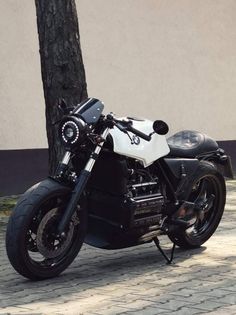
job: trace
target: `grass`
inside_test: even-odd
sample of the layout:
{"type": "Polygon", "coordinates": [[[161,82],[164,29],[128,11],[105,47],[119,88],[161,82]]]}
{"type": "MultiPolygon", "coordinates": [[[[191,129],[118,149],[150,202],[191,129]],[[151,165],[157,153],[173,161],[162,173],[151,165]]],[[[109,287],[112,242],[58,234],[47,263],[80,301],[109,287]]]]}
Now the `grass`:
{"type": "Polygon", "coordinates": [[[16,204],[18,199],[19,199],[19,196],[9,196],[5,197],[0,197],[0,215],[9,215],[16,204]]]}

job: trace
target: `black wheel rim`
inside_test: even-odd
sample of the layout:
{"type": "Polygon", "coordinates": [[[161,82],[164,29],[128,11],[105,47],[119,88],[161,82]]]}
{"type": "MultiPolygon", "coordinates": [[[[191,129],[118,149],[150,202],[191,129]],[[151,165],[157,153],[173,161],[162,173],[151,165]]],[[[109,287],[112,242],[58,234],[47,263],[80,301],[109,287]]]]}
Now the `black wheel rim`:
{"type": "Polygon", "coordinates": [[[197,204],[198,205],[203,205],[202,210],[198,212],[197,216],[197,220],[193,227],[186,230],[187,237],[192,239],[196,239],[201,238],[208,233],[212,226],[214,221],[217,214],[217,208],[219,205],[219,198],[220,194],[218,181],[216,177],[208,175],[208,176],[203,177],[194,184],[188,200],[197,204]],[[204,211],[204,206],[206,208],[204,211]]]}

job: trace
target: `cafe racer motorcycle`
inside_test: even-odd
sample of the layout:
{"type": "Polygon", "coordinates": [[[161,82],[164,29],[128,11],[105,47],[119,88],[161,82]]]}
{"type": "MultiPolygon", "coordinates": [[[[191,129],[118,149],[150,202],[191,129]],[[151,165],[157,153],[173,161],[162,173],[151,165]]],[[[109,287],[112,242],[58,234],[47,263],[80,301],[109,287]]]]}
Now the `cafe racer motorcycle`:
{"type": "Polygon", "coordinates": [[[219,224],[224,210],[226,194],[224,176],[233,177],[230,159],[214,140],[203,134],[195,131],[183,131],[175,134],[167,140],[165,135],[168,131],[168,125],[161,120],[152,121],[133,117],[117,118],[111,113],[107,115],[103,114],[104,104],[96,98],[90,98],[73,108],[64,108],[64,114],[58,125],[58,134],[65,149],[65,154],[54,175],[33,186],[22,195],[9,219],[6,235],[6,249],[10,262],[17,272],[30,279],[37,280],[54,277],[64,271],[75,258],[84,243],[103,249],[119,249],[154,241],[169,264],[173,258],[175,244],[186,249],[199,247],[211,237],[219,224]],[[167,235],[173,243],[171,258],[167,257],[159,243],[158,235],[167,235]]]}

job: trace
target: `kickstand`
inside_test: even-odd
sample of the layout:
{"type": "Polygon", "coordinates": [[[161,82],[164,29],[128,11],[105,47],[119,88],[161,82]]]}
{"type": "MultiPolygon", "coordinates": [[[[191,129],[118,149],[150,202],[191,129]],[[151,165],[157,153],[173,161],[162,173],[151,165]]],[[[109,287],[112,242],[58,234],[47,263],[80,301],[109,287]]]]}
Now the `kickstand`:
{"type": "Polygon", "coordinates": [[[175,246],[176,246],[174,242],[172,248],[171,252],[171,254],[170,258],[166,255],[162,248],[161,248],[159,239],[156,237],[152,240],[156,243],[155,244],[160,252],[166,260],[167,262],[167,264],[171,264],[173,260],[174,256],[174,254],[175,246]]]}

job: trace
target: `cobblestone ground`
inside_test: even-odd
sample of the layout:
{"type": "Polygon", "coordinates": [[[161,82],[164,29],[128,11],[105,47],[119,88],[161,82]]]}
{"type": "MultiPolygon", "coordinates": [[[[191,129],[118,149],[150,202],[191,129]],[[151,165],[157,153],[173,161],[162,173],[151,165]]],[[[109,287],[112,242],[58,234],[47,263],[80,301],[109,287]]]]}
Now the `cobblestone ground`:
{"type": "MultiPolygon", "coordinates": [[[[226,210],[219,228],[212,238],[200,249],[188,251],[177,249],[174,265],[166,265],[163,259],[153,244],[144,245],[124,250],[112,251],[99,250],[85,245],[76,260],[61,276],[51,280],[36,282],[31,282],[16,274],[9,264],[6,256],[4,243],[6,218],[1,218],[0,233],[0,257],[1,261],[0,276],[0,314],[47,314],[108,315],[119,314],[134,315],[173,314],[177,315],[208,314],[236,314],[236,182],[228,182],[228,194],[226,210]]],[[[171,245],[164,237],[161,240],[168,249],[171,245]]]]}

